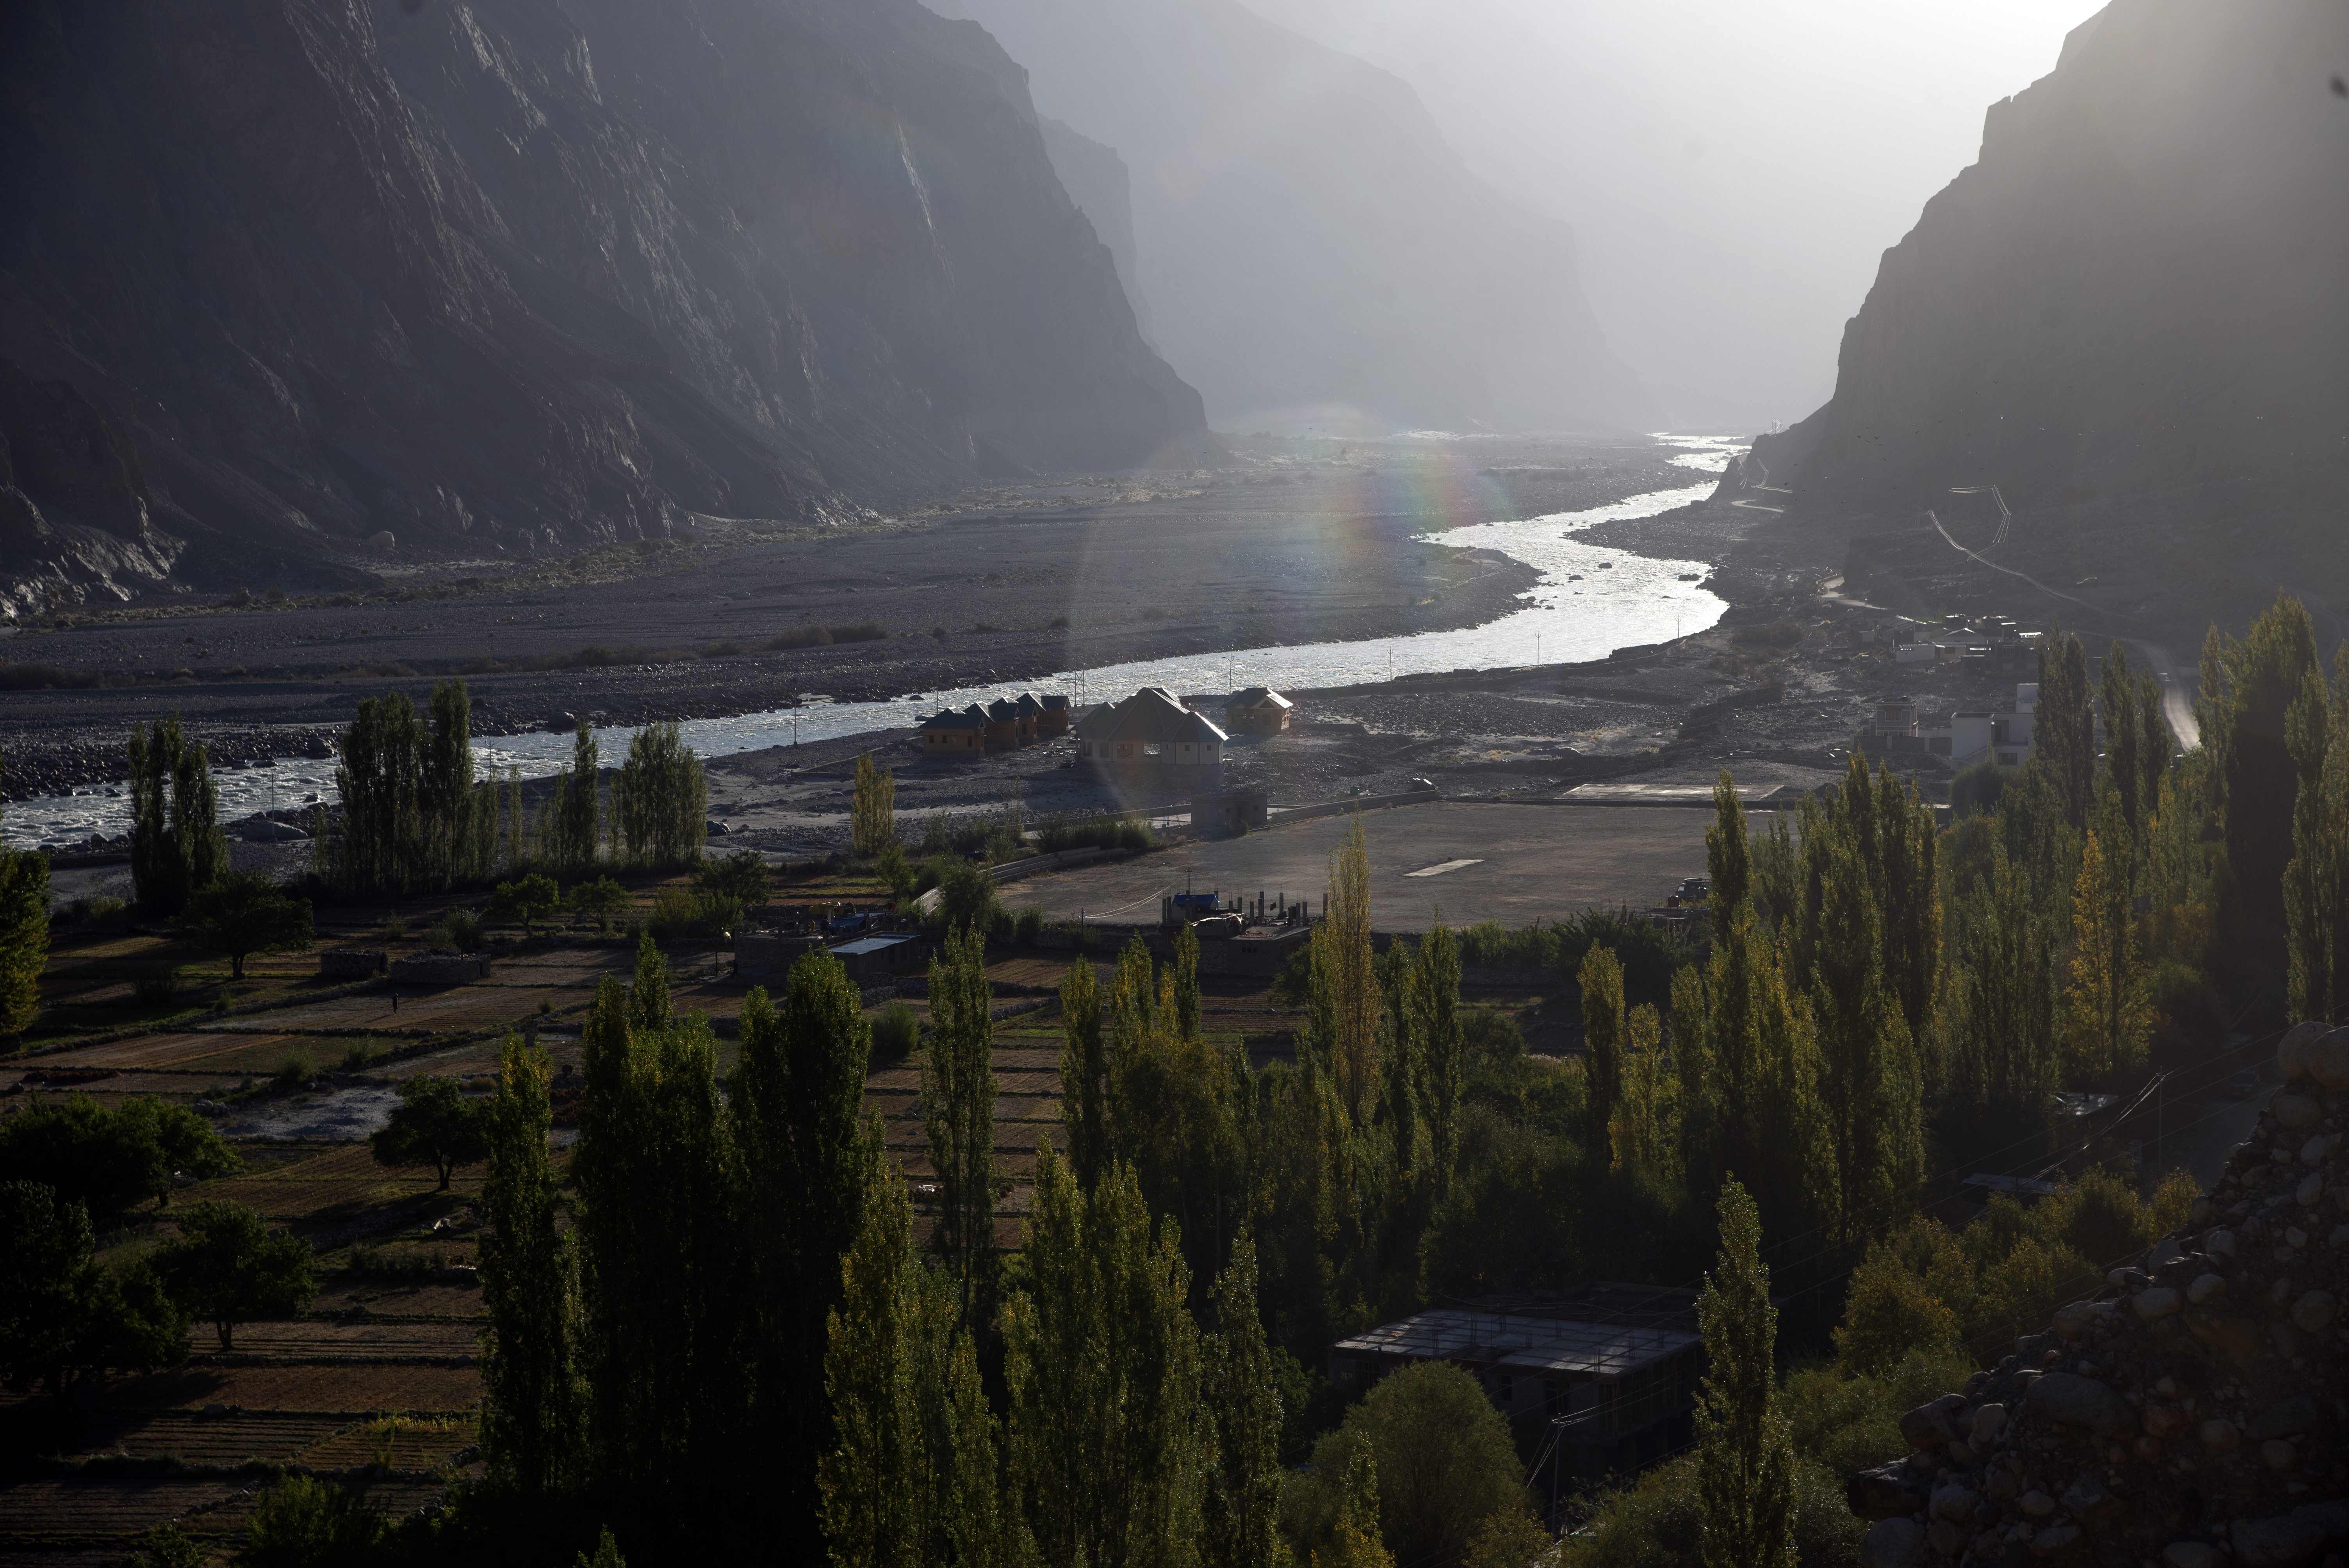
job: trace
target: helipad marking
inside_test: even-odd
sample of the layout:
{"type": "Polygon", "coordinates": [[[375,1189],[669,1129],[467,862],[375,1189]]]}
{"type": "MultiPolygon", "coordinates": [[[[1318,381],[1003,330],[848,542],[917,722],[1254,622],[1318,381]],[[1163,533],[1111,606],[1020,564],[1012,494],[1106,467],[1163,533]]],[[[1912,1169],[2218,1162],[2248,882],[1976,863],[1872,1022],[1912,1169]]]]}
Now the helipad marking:
{"type": "Polygon", "coordinates": [[[1420,870],[1405,873],[1408,877],[1431,877],[1483,862],[1482,859],[1458,859],[1438,863],[1420,870]]]}

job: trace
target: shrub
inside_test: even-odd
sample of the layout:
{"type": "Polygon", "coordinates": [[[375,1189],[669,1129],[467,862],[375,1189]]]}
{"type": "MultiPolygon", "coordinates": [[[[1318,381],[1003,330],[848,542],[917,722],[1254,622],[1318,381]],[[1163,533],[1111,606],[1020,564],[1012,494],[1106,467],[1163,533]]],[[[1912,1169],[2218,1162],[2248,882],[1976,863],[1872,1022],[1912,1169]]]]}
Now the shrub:
{"type": "MultiPolygon", "coordinates": [[[[1692,1456],[1653,1468],[1629,1487],[1601,1495],[1576,1536],[1572,1558],[1575,1568],[1675,1568],[1702,1561],[1701,1528],[1703,1511],[1697,1468],[1692,1456]]],[[[1866,1525],[1850,1512],[1841,1482],[1817,1461],[1798,1458],[1794,1468],[1795,1561],[1810,1564],[1851,1563],[1857,1562],[1857,1543],[1866,1525]]]]}
{"type": "Polygon", "coordinates": [[[884,1059],[900,1059],[909,1053],[919,1039],[919,1024],[914,1010],[904,1002],[892,1002],[872,1023],[872,1050],[884,1059]]]}
{"type": "Polygon", "coordinates": [[[89,689],[106,684],[103,676],[94,672],[64,669],[42,664],[0,662],[0,690],[27,691],[55,689],[89,689]]]}
{"type": "Polygon", "coordinates": [[[364,1071],[386,1054],[375,1041],[369,1039],[355,1042],[347,1047],[340,1064],[343,1070],[349,1072],[364,1071]]]}
{"type": "Polygon", "coordinates": [[[150,1006],[166,1006],[173,1000],[179,989],[178,975],[172,971],[147,971],[137,975],[133,983],[134,995],[140,1005],[150,1006]]]}
{"type": "Polygon", "coordinates": [[[308,1081],[316,1070],[314,1061],[306,1053],[298,1050],[288,1053],[282,1060],[274,1077],[281,1087],[298,1088],[308,1081]]]}
{"type": "Polygon", "coordinates": [[[1022,945],[1034,946],[1042,934],[1045,924],[1044,910],[1037,906],[1031,906],[1019,913],[1014,921],[1015,940],[1022,945]]]}
{"type": "Polygon", "coordinates": [[[409,924],[404,917],[395,914],[386,919],[382,928],[386,940],[396,941],[403,940],[409,935],[409,924]]]}
{"type": "Polygon", "coordinates": [[[691,892],[680,886],[664,886],[657,891],[647,924],[657,941],[669,941],[684,936],[691,931],[701,916],[701,905],[691,892]]]}
{"type": "Polygon", "coordinates": [[[707,645],[701,649],[701,656],[705,658],[716,658],[738,655],[749,652],[744,644],[731,639],[722,639],[707,645]]]}
{"type": "Polygon", "coordinates": [[[985,933],[993,931],[1000,911],[996,882],[984,868],[965,861],[946,861],[938,884],[940,894],[933,921],[947,930],[965,928],[985,933]]]}
{"type": "Polygon", "coordinates": [[[363,1563],[378,1559],[388,1526],[382,1514],[366,1505],[360,1497],[331,1482],[308,1476],[290,1475],[264,1494],[248,1521],[246,1542],[236,1561],[252,1568],[326,1568],[330,1564],[363,1563]]]}
{"type": "Polygon", "coordinates": [[[433,929],[436,941],[440,944],[466,953],[477,952],[483,944],[483,923],[478,913],[464,909],[452,909],[445,914],[433,929]]]}
{"type": "Polygon", "coordinates": [[[1065,629],[1071,626],[1071,618],[1066,614],[1059,614],[1052,617],[1050,623],[1050,626],[1054,629],[1065,629]]]}
{"type": "Polygon", "coordinates": [[[1516,1513],[1524,1508],[1523,1474],[1504,1418],[1471,1375],[1446,1362],[1418,1363],[1388,1375],[1348,1411],[1340,1427],[1316,1443],[1311,1470],[1283,1489],[1282,1511],[1292,1542],[1307,1549],[1325,1542],[1337,1518],[1347,1460],[1358,1441],[1368,1439],[1378,1468],[1381,1535],[1395,1563],[1457,1562],[1478,1528],[1495,1513],[1516,1513]]]}

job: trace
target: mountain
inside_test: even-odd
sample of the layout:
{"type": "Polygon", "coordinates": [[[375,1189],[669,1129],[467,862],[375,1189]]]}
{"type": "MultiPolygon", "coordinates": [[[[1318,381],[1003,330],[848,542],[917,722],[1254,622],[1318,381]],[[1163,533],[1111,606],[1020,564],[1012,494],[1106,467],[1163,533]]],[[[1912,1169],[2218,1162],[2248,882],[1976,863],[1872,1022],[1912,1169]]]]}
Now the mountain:
{"type": "Polygon", "coordinates": [[[1130,173],[1114,150],[1087,138],[1062,121],[1040,116],[1039,121],[1048,156],[1065,191],[1090,221],[1102,243],[1108,248],[1144,340],[1150,337],[1150,319],[1146,301],[1138,289],[1138,259],[1132,216],[1130,173]]]}
{"type": "Polygon", "coordinates": [[[1798,427],[1762,438],[1725,490],[1761,480],[1792,490],[1796,513],[1952,511],[1950,487],[1996,484],[2014,511],[2016,547],[2059,554],[2089,537],[2113,549],[2075,552],[2085,572],[2126,573],[2147,542],[2191,545],[2227,525],[2225,560],[2189,549],[2177,571],[2243,574],[2246,593],[2311,569],[2344,581],[2336,520],[2349,491],[2349,7],[2311,0],[2117,0],[2069,35],[2054,72],[1988,111],[1979,159],[1927,204],[1912,232],[1884,255],[1875,284],[1844,334],[1834,397],[1798,427]]]}
{"type": "Polygon", "coordinates": [[[1204,399],[1220,428],[1533,429],[1647,427],[1659,418],[1651,400],[1609,351],[1578,284],[1575,238],[1567,225],[1518,207],[1465,170],[1410,88],[1394,77],[1281,27],[1227,0],[937,0],[938,8],[979,21],[1028,70],[1040,108],[1116,151],[1130,171],[1139,293],[1148,298],[1152,339],[1204,399]]]}
{"type": "Polygon", "coordinates": [[[0,591],[15,607],[129,590],[164,573],[202,587],[259,576],[328,582],[368,559],[361,542],[382,534],[432,552],[550,549],[672,532],[699,516],[816,519],[988,474],[1141,464],[1206,441],[1200,400],[1141,339],[1108,252],[1055,177],[1021,73],[983,31],[904,0],[152,0],[97,8],[27,0],[0,26],[0,591]]]}

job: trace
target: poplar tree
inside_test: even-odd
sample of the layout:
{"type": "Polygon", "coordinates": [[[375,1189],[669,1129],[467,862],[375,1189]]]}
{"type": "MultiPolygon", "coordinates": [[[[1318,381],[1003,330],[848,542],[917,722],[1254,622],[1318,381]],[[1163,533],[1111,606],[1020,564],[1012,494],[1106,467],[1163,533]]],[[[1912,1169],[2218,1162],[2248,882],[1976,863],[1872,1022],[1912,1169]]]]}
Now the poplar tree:
{"type": "MultiPolygon", "coordinates": [[[[833,1442],[823,1391],[824,1326],[841,1291],[840,1261],[863,1228],[870,1158],[858,1127],[871,1033],[856,991],[835,956],[812,952],[795,963],[780,1013],[761,987],[749,993],[740,1016],[741,1060],[728,1087],[735,1183],[741,1195],[744,1248],[750,1282],[751,1343],[760,1349],[749,1367],[754,1463],[779,1489],[774,1510],[789,1532],[815,1518],[815,1465],[833,1442]]],[[[811,1536],[800,1543],[809,1553],[818,1544],[811,1536]]]]}
{"type": "Polygon", "coordinates": [[[1878,859],[1871,870],[1870,887],[1878,902],[1885,988],[1900,1013],[1911,1042],[1924,1040],[1940,989],[1944,914],[1940,897],[1940,836],[1930,807],[1920,795],[1913,780],[1904,789],[1886,769],[1879,771],[1876,783],[1878,859]]]}
{"type": "Polygon", "coordinates": [[[2084,827],[2095,803],[2095,717],[2091,705],[2085,653],[2076,634],[2067,635],[2052,622],[2039,652],[2038,691],[2033,726],[2033,760],[2052,782],[2065,820],[2076,831],[2084,827]]]}
{"type": "Polygon", "coordinates": [[[1320,1043],[1340,1099],[1357,1127],[1369,1122],[1370,1102],[1378,1082],[1377,1044],[1380,1000],[1373,973],[1369,873],[1365,831],[1360,811],[1356,811],[1341,841],[1330,852],[1324,920],[1312,935],[1311,963],[1326,988],[1327,1037],[1320,1043]]]}
{"type": "Polygon", "coordinates": [[[1195,930],[1187,921],[1180,926],[1174,940],[1172,971],[1168,978],[1169,1002],[1169,1024],[1177,1038],[1195,1042],[1201,1037],[1203,1001],[1198,977],[1199,943],[1195,930]]]}
{"type": "Polygon", "coordinates": [[[854,852],[860,857],[878,856],[885,847],[897,841],[894,820],[894,773],[878,770],[869,751],[860,753],[856,766],[852,810],[852,841],[854,852]]]}
{"type": "Polygon", "coordinates": [[[1204,1342],[1201,1363],[1202,1437],[1212,1453],[1203,1491],[1199,1556],[1204,1568],[1273,1568],[1284,1556],[1278,1524],[1281,1471],[1278,1446],[1284,1411],[1257,1301],[1257,1261],[1253,1240],[1244,1238],[1234,1246],[1232,1260],[1216,1280],[1213,1303],[1217,1331],[1204,1342]]]}
{"type": "Polygon", "coordinates": [[[473,817],[477,796],[470,742],[470,698],[463,680],[436,682],[429,697],[430,733],[421,753],[417,803],[422,839],[421,883],[440,889],[484,873],[486,868],[472,862],[473,817]]]}
{"type": "Polygon", "coordinates": [[[1878,917],[1864,870],[1847,850],[1835,855],[1827,871],[1811,989],[1820,1057],[1819,1095],[1834,1168],[1833,1211],[1837,1239],[1846,1246],[1868,1225],[1890,1220],[1922,1172],[1921,1083],[1909,1028],[1884,984],[1878,917]]]}
{"type": "Polygon", "coordinates": [[[628,859],[637,864],[669,866],[698,860],[707,839],[707,781],[699,758],[684,741],[679,725],[670,722],[643,727],[631,739],[628,754],[613,788],[613,809],[618,816],[628,859]]]}
{"type": "Polygon", "coordinates": [[[585,1453],[584,1396],[574,1356],[575,1264],[557,1224],[557,1191],[545,1142],[553,1116],[548,1093],[548,1054],[510,1033],[503,1041],[496,1094],[491,1104],[489,1170],[482,1200],[489,1230],[481,1245],[481,1274],[486,1324],[481,1335],[482,1400],[480,1440],[490,1476],[531,1494],[560,1491],[580,1479],[585,1453]]]}
{"type": "Polygon", "coordinates": [[[2133,903],[2127,871],[2118,855],[2107,853],[2098,832],[2093,829],[2085,835],[2075,896],[2069,982],[2064,997],[2067,1081],[2078,1085],[2133,1068],[2141,1057],[2152,1026],[2137,946],[2133,903]]]}
{"type": "MultiPolygon", "coordinates": [[[[45,967],[50,943],[48,858],[36,850],[12,851],[0,843],[0,1037],[17,1035],[29,1026],[38,1008],[38,980],[45,967]]],[[[0,784],[5,783],[5,754],[0,754],[0,784]]]]}
{"type": "Polygon", "coordinates": [[[1794,1534],[1794,1459],[1789,1424],[1777,1408],[1774,1356],[1777,1312],[1770,1298],[1768,1271],[1760,1259],[1761,1220],[1755,1204],[1738,1181],[1725,1181],[1719,1201],[1722,1249],[1699,1296],[1698,1315],[1708,1365],[1696,1413],[1698,1476],[1702,1502],[1701,1551],[1703,1568],[1793,1568],[1795,1559],[1794,1534]]]}
{"type": "Polygon", "coordinates": [[[865,1199],[857,1238],[841,1262],[840,1300],[827,1315],[824,1367],[825,1394],[835,1437],[817,1465],[819,1515],[832,1563],[838,1568],[922,1568],[925,1518],[930,1487],[912,1376],[908,1320],[913,1315],[911,1215],[901,1172],[885,1155],[879,1118],[869,1118],[864,1139],[865,1199]]]}
{"type": "Polygon", "coordinates": [[[1148,1214],[1132,1168],[1115,1164],[1089,1198],[1046,1141],[1040,1149],[1026,1253],[1030,1287],[1012,1296],[1003,1313],[1009,1418],[1009,1526],[1019,1558],[1049,1568],[1130,1568],[1185,1563],[1197,1546],[1202,1464],[1197,1335],[1185,1303],[1190,1278],[1171,1236],[1153,1239],[1148,1214]]]}
{"type": "Polygon", "coordinates": [[[1610,1130],[1622,1096],[1624,1027],[1623,973],[1612,949],[1594,944],[1588,951],[1578,971],[1586,1078],[1585,1141],[1593,1175],[1611,1170],[1616,1162],[1610,1130]]]}
{"type": "Polygon", "coordinates": [[[1713,1059],[1708,1035],[1708,1006],[1703,975],[1695,965],[1687,965],[1673,972],[1669,1004],[1670,1047],[1676,1084],[1678,1153],[1691,1199],[1701,1202],[1711,1191],[1710,1152],[1715,1140],[1713,1059]]]}
{"type": "Polygon", "coordinates": [[[2321,671],[2311,670],[2287,718],[2287,735],[2298,777],[2292,819],[2293,857],[2286,868],[2283,885],[2287,964],[2287,1016],[2338,1023],[2349,1016],[2349,644],[2336,655],[2336,677],[2329,695],[2321,671]]]}
{"type": "Polygon", "coordinates": [[[150,737],[144,726],[134,723],[128,746],[132,824],[130,861],[135,899],[149,913],[166,916],[177,913],[195,892],[215,882],[229,867],[226,841],[216,823],[216,791],[204,748],[187,739],[176,712],[157,722],[150,737]]]}
{"type": "Polygon", "coordinates": [[[424,839],[421,794],[426,734],[412,704],[405,694],[395,691],[358,702],[356,717],[341,736],[336,778],[343,814],[336,876],[345,892],[402,893],[422,884],[429,874],[421,848],[424,839]]]}
{"type": "Polygon", "coordinates": [[[2041,1119],[2047,1097],[2060,1083],[2052,939],[2034,910],[2017,874],[2002,854],[1994,862],[1992,883],[1969,900],[1961,917],[1962,956],[1957,975],[1958,1047],[1951,1074],[1957,1097],[1982,1109],[1999,1125],[2041,1119]]]}
{"type": "Polygon", "coordinates": [[[1438,912],[1416,952],[1419,983],[1414,994],[1419,1015],[1416,1022],[1423,1071],[1422,1108],[1429,1136],[1433,1200],[1440,1202],[1450,1188],[1459,1156],[1459,1114],[1464,1088],[1464,1034],[1460,1013],[1461,959],[1457,943],[1438,912]]]}
{"type": "Polygon", "coordinates": [[[1726,942],[1738,911],[1751,908],[1754,897],[1752,858],[1744,808],[1736,794],[1731,772],[1723,769],[1714,787],[1715,821],[1707,827],[1708,914],[1715,944],[1726,942]]]}
{"type": "MultiPolygon", "coordinates": [[[[1338,1518],[1334,1526],[1326,1568],[1395,1568],[1395,1560],[1383,1542],[1375,1460],[1371,1440],[1366,1434],[1358,1438],[1348,1462],[1338,1518]]],[[[1323,1554],[1317,1551],[1313,1557],[1314,1568],[1325,1568],[1323,1554]]]]}
{"type": "Polygon", "coordinates": [[[601,839],[599,787],[600,754],[593,726],[582,720],[575,730],[572,764],[555,780],[554,801],[546,826],[547,859],[562,872],[577,872],[593,865],[601,839]]]}
{"type": "Polygon", "coordinates": [[[1079,1185],[1088,1193],[1094,1190],[1109,1157],[1110,1137],[1105,1098],[1107,1068],[1104,1053],[1100,991],[1092,964],[1081,954],[1070,965],[1061,987],[1064,1040],[1060,1058],[1062,1117],[1070,1147],[1069,1161],[1079,1185]]]}
{"type": "Polygon", "coordinates": [[[2287,738],[2289,715],[2311,672],[2319,667],[2313,621],[2300,600],[2282,593],[2274,603],[2252,622],[2240,644],[2214,631],[2206,644],[2201,703],[2203,745],[2209,752],[2228,872],[2220,927],[2247,941],[2282,926],[2284,871],[2292,856],[2292,809],[2303,777],[2287,738]]]}
{"type": "Polygon", "coordinates": [[[2128,830],[2133,856],[2141,844],[2145,820],[2145,791],[2140,772],[2144,760],[2138,735],[2139,712],[2135,686],[2123,642],[2114,638],[2099,668],[2098,707],[2104,721],[2106,772],[2110,787],[2117,792],[2123,819],[2128,830]]]}
{"type": "Polygon", "coordinates": [[[1643,1003],[1628,1013],[1623,1054],[1621,1097],[1610,1133],[1619,1168],[1647,1181],[1670,1183],[1678,1150],[1667,1141],[1667,1129],[1675,1091],[1672,1078],[1662,1051],[1661,1021],[1654,1006],[1643,1003]]]}
{"type": "Polygon", "coordinates": [[[914,1333],[908,1337],[916,1435],[925,1450],[916,1471],[927,1480],[926,1495],[919,1499],[925,1537],[921,1560],[926,1568],[991,1568],[1012,1562],[1005,1549],[1001,1507],[999,1424],[983,1386],[973,1332],[959,1326],[955,1290],[950,1279],[910,1258],[905,1267],[914,1277],[914,1333]]]}
{"type": "Polygon", "coordinates": [[[928,996],[933,1028],[921,1065],[921,1101],[932,1166],[939,1186],[939,1219],[935,1241],[957,1283],[963,1324],[983,1322],[993,1263],[995,1159],[993,1120],[998,1085],[992,1065],[991,988],[986,975],[983,935],[968,929],[947,935],[943,956],[930,965],[928,996]]]}

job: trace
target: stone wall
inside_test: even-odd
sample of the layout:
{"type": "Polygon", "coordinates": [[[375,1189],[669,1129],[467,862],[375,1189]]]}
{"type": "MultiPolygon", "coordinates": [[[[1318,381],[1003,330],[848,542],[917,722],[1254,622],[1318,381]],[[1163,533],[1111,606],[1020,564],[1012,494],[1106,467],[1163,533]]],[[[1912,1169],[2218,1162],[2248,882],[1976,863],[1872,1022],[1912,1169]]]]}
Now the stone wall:
{"type": "Polygon", "coordinates": [[[2284,1035],[2277,1055],[2285,1082],[2209,1195],[2197,1202],[2174,1262],[2115,1268],[2105,1291],[2057,1311],[2050,1331],[2018,1340],[2013,1356],[1900,1419],[1911,1455],[1854,1478],[1849,1504],[1872,1523],[1861,1548],[1867,1568],[1930,1568],[1939,1564],[2163,1564],[2165,1568],[2340,1568],[2349,1531],[2349,1341],[2338,1308],[2349,1283],[2349,1163],[2342,1145],[2349,1110],[2349,1029],[2305,1022],[2284,1035]]]}
{"type": "Polygon", "coordinates": [[[391,962],[390,974],[393,982],[427,985],[455,985],[487,977],[491,960],[485,955],[465,954],[449,949],[432,949],[403,956],[391,962]]]}
{"type": "Polygon", "coordinates": [[[326,951],[320,954],[318,973],[322,978],[348,979],[365,979],[383,972],[388,955],[381,950],[341,948],[326,951]]]}

